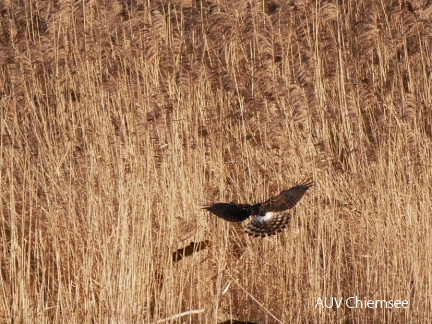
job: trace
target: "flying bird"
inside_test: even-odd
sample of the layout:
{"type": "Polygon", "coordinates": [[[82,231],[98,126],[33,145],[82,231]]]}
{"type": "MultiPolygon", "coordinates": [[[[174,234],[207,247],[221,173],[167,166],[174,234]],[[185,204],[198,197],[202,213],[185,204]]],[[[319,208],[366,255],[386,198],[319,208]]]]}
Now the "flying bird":
{"type": "Polygon", "coordinates": [[[219,217],[231,222],[242,222],[251,216],[255,216],[245,229],[246,233],[251,236],[258,237],[270,236],[282,231],[287,226],[291,219],[291,215],[287,210],[293,208],[313,184],[312,179],[307,179],[287,190],[281,191],[279,195],[270,198],[264,202],[252,205],[248,204],[238,204],[233,202],[229,203],[214,203],[203,208],[209,211],[219,217]]]}

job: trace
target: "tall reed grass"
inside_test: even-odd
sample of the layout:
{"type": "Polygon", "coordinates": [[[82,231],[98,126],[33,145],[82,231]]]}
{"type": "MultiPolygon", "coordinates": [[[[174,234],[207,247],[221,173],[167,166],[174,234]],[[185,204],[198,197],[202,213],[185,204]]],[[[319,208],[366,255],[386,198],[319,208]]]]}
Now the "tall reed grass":
{"type": "Polygon", "coordinates": [[[42,1],[0,2],[0,157],[1,161],[0,256],[0,317],[3,322],[153,323],[160,322],[221,323],[235,320],[259,323],[326,322],[426,323],[432,320],[431,221],[432,114],[431,103],[432,5],[425,1],[284,1],[280,0],[42,1]],[[260,202],[310,175],[316,183],[295,209],[290,227],[275,237],[260,239],[246,237],[239,227],[223,222],[200,208],[213,201],[260,202]],[[379,308],[317,307],[318,298],[352,298],[376,300],[409,300],[409,308],[379,308]],[[206,240],[212,243],[175,262],[172,256],[177,250],[206,240]]]}

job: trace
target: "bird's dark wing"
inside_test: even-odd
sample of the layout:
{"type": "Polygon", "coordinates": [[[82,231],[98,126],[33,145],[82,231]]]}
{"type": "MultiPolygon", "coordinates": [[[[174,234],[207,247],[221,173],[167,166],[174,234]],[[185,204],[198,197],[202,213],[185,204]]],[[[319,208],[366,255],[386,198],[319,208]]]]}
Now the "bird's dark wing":
{"type": "Polygon", "coordinates": [[[245,204],[227,203],[214,203],[211,205],[203,208],[207,210],[219,217],[231,222],[241,222],[247,219],[249,216],[257,214],[260,204],[254,205],[245,204]]]}
{"type": "Polygon", "coordinates": [[[282,191],[279,195],[273,197],[262,203],[261,207],[260,214],[263,214],[270,211],[278,212],[293,208],[302,197],[308,189],[312,186],[313,182],[309,179],[308,179],[287,190],[282,191]]]}

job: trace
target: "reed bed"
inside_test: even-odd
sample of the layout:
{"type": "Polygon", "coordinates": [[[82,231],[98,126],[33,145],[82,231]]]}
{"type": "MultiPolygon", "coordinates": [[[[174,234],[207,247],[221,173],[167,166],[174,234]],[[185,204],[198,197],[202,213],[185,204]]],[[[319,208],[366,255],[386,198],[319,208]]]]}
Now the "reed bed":
{"type": "Polygon", "coordinates": [[[430,322],[432,318],[432,221],[432,152],[432,41],[432,3],[425,1],[287,1],[283,0],[37,1],[0,1],[0,159],[1,163],[0,254],[0,320],[9,323],[228,323],[236,321],[259,323],[381,323],[430,322]],[[291,225],[279,235],[264,239],[246,237],[240,226],[224,222],[200,208],[214,201],[259,202],[308,177],[315,183],[294,210],[291,225]],[[320,307],[318,299],[357,297],[362,300],[409,300],[408,308],[320,307]],[[172,258],[180,250],[182,259],[172,258]]]}

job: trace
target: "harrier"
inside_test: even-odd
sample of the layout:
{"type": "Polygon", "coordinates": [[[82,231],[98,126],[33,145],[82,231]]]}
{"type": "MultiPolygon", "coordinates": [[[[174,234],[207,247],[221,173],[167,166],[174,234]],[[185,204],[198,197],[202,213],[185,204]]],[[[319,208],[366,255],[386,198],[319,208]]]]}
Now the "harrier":
{"type": "Polygon", "coordinates": [[[247,204],[227,203],[214,203],[203,208],[209,211],[219,217],[231,222],[242,222],[252,216],[256,216],[246,227],[245,232],[249,235],[256,237],[260,237],[270,236],[282,231],[290,222],[291,216],[287,210],[293,208],[306,192],[312,185],[312,181],[309,179],[298,184],[287,190],[281,191],[279,195],[270,198],[264,202],[251,205],[247,204]]]}

